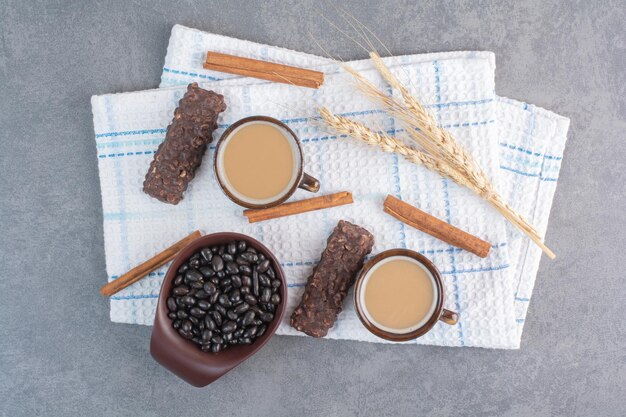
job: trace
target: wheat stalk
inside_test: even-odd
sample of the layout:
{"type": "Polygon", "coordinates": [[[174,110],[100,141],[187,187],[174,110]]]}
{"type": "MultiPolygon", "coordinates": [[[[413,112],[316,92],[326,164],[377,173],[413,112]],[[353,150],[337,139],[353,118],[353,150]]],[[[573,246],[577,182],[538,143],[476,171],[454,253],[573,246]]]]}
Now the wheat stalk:
{"type": "Polygon", "coordinates": [[[474,177],[474,181],[483,188],[490,182],[484,172],[471,155],[453,137],[449,131],[439,127],[435,116],[430,112],[418,101],[414,97],[389,69],[379,55],[375,52],[370,52],[370,56],[376,68],[387,82],[401,93],[405,106],[401,110],[403,114],[402,121],[414,129],[409,131],[409,136],[418,143],[435,142],[457,168],[463,171],[469,176],[474,177]]]}
{"type": "Polygon", "coordinates": [[[380,90],[377,86],[347,65],[342,64],[343,68],[353,76],[357,82],[357,87],[367,96],[383,105],[386,111],[404,123],[407,127],[406,132],[408,136],[421,146],[424,150],[435,158],[439,158],[449,164],[453,165],[455,169],[467,176],[473,178],[475,183],[482,189],[482,194],[487,195],[491,192],[488,188],[489,181],[478,165],[464,148],[460,146],[446,130],[438,127],[436,119],[420,104],[410,94],[395,77],[391,75],[384,63],[380,60],[381,65],[386,69],[391,86],[395,88],[403,87],[403,97],[407,102],[406,95],[410,100],[407,106],[380,90]]]}
{"type": "Polygon", "coordinates": [[[465,177],[447,165],[441,163],[423,152],[405,144],[400,140],[383,132],[376,132],[361,123],[352,120],[343,116],[333,114],[331,111],[324,107],[320,111],[321,116],[326,123],[340,134],[344,134],[361,140],[371,146],[377,147],[388,153],[395,153],[400,155],[410,162],[421,165],[446,177],[464,186],[471,186],[465,179],[465,177]]]}
{"type": "Polygon", "coordinates": [[[362,124],[334,114],[326,108],[319,109],[321,116],[328,125],[340,133],[348,135],[388,152],[399,154],[411,162],[422,165],[468,188],[488,202],[511,223],[528,236],[534,242],[553,260],[556,256],[542,241],[538,232],[500,196],[493,185],[479,165],[474,159],[454,138],[451,133],[439,126],[436,119],[409,91],[392,73],[376,52],[371,52],[370,55],[377,69],[386,81],[402,95],[402,102],[388,95],[373,83],[349,66],[342,64],[343,68],[354,77],[358,88],[367,96],[382,105],[385,110],[405,125],[407,135],[421,147],[418,149],[408,146],[398,139],[383,133],[375,132],[362,124]]]}

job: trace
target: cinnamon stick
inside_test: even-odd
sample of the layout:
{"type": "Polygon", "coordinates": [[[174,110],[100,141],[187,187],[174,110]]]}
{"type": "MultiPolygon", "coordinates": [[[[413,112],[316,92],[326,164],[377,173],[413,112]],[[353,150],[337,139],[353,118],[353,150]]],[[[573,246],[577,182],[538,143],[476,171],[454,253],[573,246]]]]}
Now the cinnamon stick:
{"type": "Polygon", "coordinates": [[[250,223],[258,222],[302,213],[349,204],[353,203],[352,193],[344,191],[337,193],[312,198],[284,204],[266,209],[251,209],[245,210],[243,214],[247,217],[250,223]]]}
{"type": "Polygon", "coordinates": [[[246,76],[282,83],[317,89],[324,83],[324,75],[322,72],[275,63],[209,51],[203,66],[205,69],[246,76]]]}
{"type": "Polygon", "coordinates": [[[466,250],[483,258],[487,257],[491,247],[490,243],[483,240],[445,222],[388,194],[384,202],[384,211],[404,223],[424,232],[453,246],[466,250]]]}
{"type": "Polygon", "coordinates": [[[113,281],[100,288],[100,293],[105,296],[110,296],[116,293],[138,281],[153,271],[170,261],[186,246],[194,240],[202,236],[199,231],[194,231],[193,233],[169,247],[143,263],[137,266],[113,281]]]}

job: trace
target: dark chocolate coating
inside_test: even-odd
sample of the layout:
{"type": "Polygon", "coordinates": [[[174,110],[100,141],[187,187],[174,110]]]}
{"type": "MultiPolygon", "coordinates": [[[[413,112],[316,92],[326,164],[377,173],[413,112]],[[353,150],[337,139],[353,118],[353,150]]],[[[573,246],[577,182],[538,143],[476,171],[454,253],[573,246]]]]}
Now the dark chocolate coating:
{"type": "Polygon", "coordinates": [[[349,289],[353,284],[357,273],[362,268],[366,255],[371,252],[374,242],[374,238],[372,234],[362,227],[341,220],[328,238],[326,248],[323,253],[319,263],[314,269],[312,274],[308,279],[301,301],[292,314],[290,324],[296,329],[314,337],[324,337],[335,322],[338,314],[342,311],[342,304],[349,289]]]}
{"type": "Polygon", "coordinates": [[[143,185],[143,191],[147,194],[164,202],[172,204],[177,204],[182,200],[184,192],[195,175],[196,170],[200,165],[208,144],[212,141],[212,133],[217,127],[217,116],[226,109],[223,96],[216,93],[199,88],[196,82],[188,86],[187,91],[180,101],[175,111],[172,123],[168,126],[165,140],[160,144],[147,173],[143,185]]]}

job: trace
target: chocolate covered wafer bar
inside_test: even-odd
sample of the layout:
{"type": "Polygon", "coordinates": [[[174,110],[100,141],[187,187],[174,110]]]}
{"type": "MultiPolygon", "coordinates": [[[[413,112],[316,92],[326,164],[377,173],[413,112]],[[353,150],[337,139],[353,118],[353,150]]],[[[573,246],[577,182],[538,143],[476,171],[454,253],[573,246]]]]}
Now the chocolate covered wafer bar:
{"type": "Polygon", "coordinates": [[[179,102],[179,106],[175,109],[172,123],[168,126],[165,140],[160,144],[147,173],[143,185],[143,189],[145,193],[166,203],[177,204],[181,201],[190,181],[194,178],[196,170],[200,165],[208,144],[212,141],[212,133],[217,127],[217,117],[226,107],[223,96],[216,93],[199,88],[196,82],[188,86],[187,91],[179,102]]]}
{"type": "Polygon", "coordinates": [[[341,220],[328,238],[326,248],[322,254],[319,264],[315,267],[312,274],[308,279],[301,301],[292,314],[290,324],[296,329],[314,337],[324,337],[335,322],[338,314],[342,311],[342,303],[358,272],[362,268],[366,255],[371,252],[374,241],[373,235],[362,227],[341,220]]]}

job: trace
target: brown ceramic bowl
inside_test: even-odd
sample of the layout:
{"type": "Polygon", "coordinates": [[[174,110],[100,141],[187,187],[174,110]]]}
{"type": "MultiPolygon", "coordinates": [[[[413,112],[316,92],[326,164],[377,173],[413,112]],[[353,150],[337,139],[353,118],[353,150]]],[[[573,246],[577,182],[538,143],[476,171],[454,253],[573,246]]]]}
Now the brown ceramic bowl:
{"type": "Polygon", "coordinates": [[[355,282],[354,299],[354,303],[357,314],[361,322],[370,332],[379,337],[391,341],[400,342],[415,339],[425,334],[432,329],[437,322],[441,321],[452,326],[458,322],[458,314],[452,311],[443,308],[444,294],[444,288],[440,272],[436,267],[429,259],[417,252],[406,249],[393,249],[382,252],[367,262],[360,272],[355,282]],[[363,283],[370,270],[381,261],[391,256],[399,256],[411,258],[422,264],[432,275],[434,279],[437,292],[437,297],[435,309],[433,313],[426,323],[420,327],[408,333],[394,333],[380,328],[370,321],[364,311],[360,298],[361,291],[364,290],[363,283]]]}
{"type": "Polygon", "coordinates": [[[225,232],[212,234],[201,237],[192,242],[179,253],[173,261],[163,281],[158,301],[150,345],[150,352],[154,359],[169,370],[190,384],[199,387],[208,385],[247,359],[263,347],[276,331],[283,317],[285,311],[287,298],[287,287],[284,273],[278,260],[264,245],[252,238],[242,234],[225,232]],[[243,240],[270,259],[276,272],[276,277],[281,280],[280,292],[281,302],[277,307],[274,320],[269,324],[265,333],[249,345],[236,345],[230,346],[218,353],[209,353],[201,351],[199,347],[192,342],[180,336],[172,326],[172,320],[167,316],[168,312],[166,302],[179,267],[198,250],[204,247],[219,244],[223,244],[235,240],[243,240]]]}
{"type": "Polygon", "coordinates": [[[303,167],[304,161],[302,148],[299,140],[296,134],[284,123],[279,120],[266,116],[251,116],[239,120],[229,126],[221,136],[217,143],[214,155],[214,172],[220,187],[227,197],[240,206],[250,209],[261,209],[273,207],[281,204],[292,196],[298,188],[314,193],[318,192],[320,188],[320,184],[318,180],[303,171],[303,167]],[[255,122],[263,122],[272,124],[286,132],[293,141],[298,155],[297,159],[299,166],[298,172],[296,179],[291,187],[286,193],[272,201],[262,204],[255,204],[242,200],[233,194],[226,185],[219,168],[219,160],[221,147],[225,141],[236,129],[245,124],[255,122]]]}

